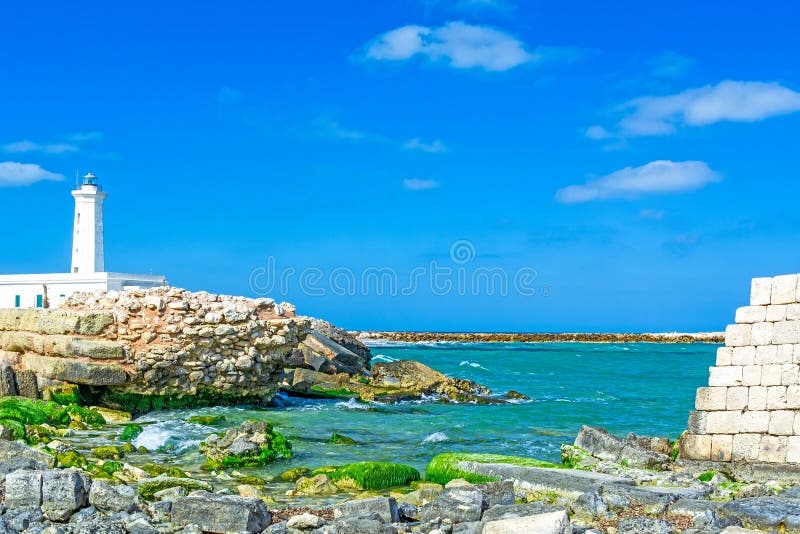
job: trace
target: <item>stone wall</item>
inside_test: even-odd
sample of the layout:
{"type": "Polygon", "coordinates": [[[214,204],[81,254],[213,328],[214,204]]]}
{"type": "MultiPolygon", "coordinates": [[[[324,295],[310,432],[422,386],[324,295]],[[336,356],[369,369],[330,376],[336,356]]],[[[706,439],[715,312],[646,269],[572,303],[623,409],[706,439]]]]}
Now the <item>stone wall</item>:
{"type": "Polygon", "coordinates": [[[775,463],[800,463],[800,357],[800,298],[799,275],[752,279],[750,305],[737,309],[734,324],[728,326],[725,335],[725,346],[718,349],[715,366],[710,368],[708,387],[699,388],[696,397],[696,410],[690,413],[687,433],[681,438],[680,456],[687,459],[723,461],[753,461],[775,463]]]}
{"type": "Polygon", "coordinates": [[[363,360],[311,328],[311,319],[296,317],[293,306],[268,299],[255,299],[191,292],[176,288],[157,288],[93,294],[79,293],[69,297],[60,309],[0,309],[0,364],[12,366],[18,376],[33,372],[42,386],[64,382],[112,389],[116,392],[155,395],[194,395],[201,393],[270,399],[277,390],[284,369],[295,354],[302,353],[295,364],[307,367],[306,358],[336,368],[336,357],[342,356],[358,370],[363,360]],[[325,354],[321,355],[307,348],[312,336],[315,347],[324,342],[325,354]]]}

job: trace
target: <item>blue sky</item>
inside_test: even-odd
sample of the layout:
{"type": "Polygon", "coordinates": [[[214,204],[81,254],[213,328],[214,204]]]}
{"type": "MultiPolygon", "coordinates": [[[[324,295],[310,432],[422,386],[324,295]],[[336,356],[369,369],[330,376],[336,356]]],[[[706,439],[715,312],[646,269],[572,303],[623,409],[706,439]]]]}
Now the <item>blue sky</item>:
{"type": "Polygon", "coordinates": [[[511,0],[401,0],[381,2],[168,2],[106,3],[27,2],[5,6],[0,45],[0,195],[3,205],[1,273],[68,271],[75,172],[94,172],[110,194],[106,204],[106,267],[113,271],[166,274],[172,285],[232,294],[269,295],[348,328],[525,331],[642,331],[722,329],[747,300],[749,278],[800,271],[800,163],[796,155],[800,110],[800,47],[796,38],[797,4],[778,1],[761,10],[749,2],[515,2],[511,0]]]}

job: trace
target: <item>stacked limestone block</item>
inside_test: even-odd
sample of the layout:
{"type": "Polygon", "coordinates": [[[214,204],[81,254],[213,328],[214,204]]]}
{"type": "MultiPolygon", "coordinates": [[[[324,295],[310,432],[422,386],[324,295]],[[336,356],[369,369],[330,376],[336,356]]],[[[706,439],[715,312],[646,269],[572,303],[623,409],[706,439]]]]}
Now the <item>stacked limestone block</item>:
{"type": "Polygon", "coordinates": [[[710,368],[709,386],[697,389],[696,410],[690,414],[687,434],[682,437],[680,452],[682,458],[699,460],[730,461],[751,461],[775,463],[800,463],[800,298],[799,275],[752,279],[750,305],[737,310],[734,324],[726,327],[725,346],[718,349],[715,367],[710,368]]]}

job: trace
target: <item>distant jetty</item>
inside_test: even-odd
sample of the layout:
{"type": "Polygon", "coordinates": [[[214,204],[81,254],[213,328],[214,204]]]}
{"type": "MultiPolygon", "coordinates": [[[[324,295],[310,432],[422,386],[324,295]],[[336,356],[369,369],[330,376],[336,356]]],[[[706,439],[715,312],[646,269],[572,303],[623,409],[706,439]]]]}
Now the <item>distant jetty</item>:
{"type": "Polygon", "coordinates": [[[670,333],[465,333],[443,332],[390,332],[363,331],[350,333],[363,341],[424,342],[575,342],[620,343],[645,342],[656,343],[724,343],[724,332],[680,333],[676,332],[670,333]]]}

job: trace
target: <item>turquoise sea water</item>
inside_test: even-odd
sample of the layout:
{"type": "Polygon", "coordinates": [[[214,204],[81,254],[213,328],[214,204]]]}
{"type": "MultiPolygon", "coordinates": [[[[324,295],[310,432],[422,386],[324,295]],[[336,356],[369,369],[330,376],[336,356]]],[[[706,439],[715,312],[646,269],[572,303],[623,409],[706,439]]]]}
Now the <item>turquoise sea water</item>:
{"type": "MultiPolygon", "coordinates": [[[[443,404],[432,401],[407,402],[395,405],[364,404],[356,402],[285,399],[285,407],[256,410],[240,408],[213,408],[151,413],[139,419],[148,424],[135,443],[156,451],[149,455],[131,455],[127,460],[134,464],[152,460],[175,464],[197,474],[204,458],[197,452],[196,444],[212,432],[222,430],[250,418],[268,419],[294,443],[295,458],[263,468],[245,469],[246,474],[269,476],[295,466],[317,467],[366,460],[402,462],[423,470],[432,456],[447,451],[483,452],[534,457],[558,462],[561,443],[571,443],[582,424],[601,426],[612,432],[678,437],[686,426],[688,414],[693,407],[695,390],[707,382],[708,367],[713,364],[716,345],[703,344],[477,343],[430,343],[426,344],[387,344],[372,347],[375,362],[396,359],[416,359],[451,376],[475,380],[502,394],[512,389],[530,396],[531,400],[508,405],[443,404]],[[195,413],[222,413],[229,419],[222,428],[186,424],[185,419],[195,413]],[[330,445],[323,442],[333,431],[355,438],[359,446],[330,445]]],[[[73,441],[80,449],[110,443],[116,430],[105,430],[76,435],[73,441]]],[[[277,496],[292,486],[274,487],[277,496]]]]}

